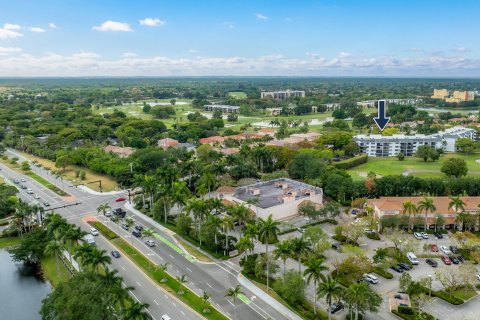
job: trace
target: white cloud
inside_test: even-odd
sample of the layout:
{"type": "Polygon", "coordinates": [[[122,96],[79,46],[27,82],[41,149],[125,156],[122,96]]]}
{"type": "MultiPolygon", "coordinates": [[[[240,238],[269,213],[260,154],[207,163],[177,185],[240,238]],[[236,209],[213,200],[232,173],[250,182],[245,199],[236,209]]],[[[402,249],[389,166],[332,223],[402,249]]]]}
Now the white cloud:
{"type": "Polygon", "coordinates": [[[4,29],[13,30],[17,30],[21,29],[21,26],[16,24],[6,23],[5,23],[3,27],[4,29]]]}
{"type": "Polygon", "coordinates": [[[146,19],[139,20],[140,24],[146,26],[154,27],[155,26],[163,26],[166,22],[166,21],[155,18],[144,18],[146,19]]]}
{"type": "Polygon", "coordinates": [[[137,56],[137,54],[135,53],[130,52],[126,52],[122,54],[121,57],[122,58],[132,58],[137,56]]]}
{"type": "Polygon", "coordinates": [[[255,14],[255,15],[257,19],[258,20],[262,20],[264,21],[269,19],[270,18],[262,14],[258,13],[255,14]]]}
{"type": "Polygon", "coordinates": [[[11,23],[7,23],[2,26],[4,27],[0,27],[0,39],[10,39],[20,37],[21,37],[24,35],[21,33],[13,30],[17,30],[21,28],[19,25],[9,24],[11,23]]]}
{"type": "Polygon", "coordinates": [[[191,53],[198,53],[198,50],[194,49],[188,49],[188,52],[191,53]]]}
{"type": "Polygon", "coordinates": [[[13,53],[17,53],[22,51],[22,49],[17,47],[0,47],[0,56],[2,56],[9,55],[13,53]]]}
{"type": "Polygon", "coordinates": [[[351,56],[351,54],[347,52],[340,52],[338,55],[338,57],[342,59],[347,58],[351,56]]]}
{"type": "Polygon", "coordinates": [[[45,29],[38,27],[33,27],[29,30],[32,32],[38,33],[42,33],[45,32],[45,29]]]}
{"type": "Polygon", "coordinates": [[[57,28],[56,24],[54,23],[50,23],[48,24],[50,28],[55,29],[57,28]]]}
{"type": "Polygon", "coordinates": [[[99,26],[94,26],[93,29],[94,30],[105,32],[114,31],[126,32],[130,32],[133,31],[128,23],[118,22],[108,20],[110,21],[106,21],[99,26]]]}
{"type": "Polygon", "coordinates": [[[27,54],[17,54],[0,56],[0,74],[7,76],[286,76],[401,76],[477,76],[480,72],[480,58],[469,59],[460,54],[456,55],[432,55],[419,58],[399,58],[391,56],[358,56],[351,54],[346,58],[339,55],[331,57],[309,52],[305,58],[294,58],[276,54],[253,57],[234,56],[226,57],[212,57],[172,58],[163,56],[139,57],[129,55],[114,59],[110,59],[91,52],[81,52],[70,55],[62,55],[51,53],[44,55],[35,56],[27,54]]]}
{"type": "Polygon", "coordinates": [[[464,53],[467,52],[471,51],[467,48],[463,47],[459,47],[454,50],[457,52],[464,53]]]}

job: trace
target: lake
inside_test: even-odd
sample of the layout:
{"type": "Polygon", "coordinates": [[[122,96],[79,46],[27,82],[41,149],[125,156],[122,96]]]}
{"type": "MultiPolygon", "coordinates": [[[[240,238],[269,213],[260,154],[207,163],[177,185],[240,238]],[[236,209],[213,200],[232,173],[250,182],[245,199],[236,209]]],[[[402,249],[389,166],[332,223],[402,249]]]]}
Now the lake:
{"type": "Polygon", "coordinates": [[[44,282],[35,275],[35,271],[31,267],[26,267],[21,264],[13,262],[8,252],[4,250],[0,250],[0,311],[1,309],[0,319],[5,320],[36,320],[41,319],[39,312],[41,306],[41,302],[51,291],[51,287],[48,282],[44,282]]]}

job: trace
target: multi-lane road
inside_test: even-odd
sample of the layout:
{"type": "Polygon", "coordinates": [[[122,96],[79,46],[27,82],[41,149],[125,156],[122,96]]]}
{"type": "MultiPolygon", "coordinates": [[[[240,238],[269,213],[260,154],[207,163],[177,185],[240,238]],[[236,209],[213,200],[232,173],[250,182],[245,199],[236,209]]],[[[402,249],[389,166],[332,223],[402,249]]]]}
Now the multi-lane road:
{"type": "MultiPolygon", "coordinates": [[[[111,225],[118,233],[151,259],[153,263],[160,264],[168,263],[168,271],[174,276],[186,275],[188,280],[188,287],[202,296],[204,291],[211,295],[211,304],[232,319],[236,309],[237,319],[243,320],[266,319],[289,319],[276,309],[257,297],[246,288],[241,288],[245,294],[235,305],[225,297],[226,289],[240,284],[237,279],[240,271],[238,266],[228,261],[224,262],[200,263],[186,254],[176,245],[171,233],[147,217],[127,209],[127,216],[133,217],[136,224],[153,229],[157,232],[156,246],[152,248],[145,245],[143,241],[131,236],[130,232],[116,227],[103,216],[97,217],[111,225]]],[[[65,181],[63,189],[72,196],[64,199],[30,178],[10,169],[4,165],[0,163],[0,174],[7,180],[11,181],[15,178],[28,180],[25,185],[33,190],[33,194],[27,194],[25,190],[20,189],[20,197],[25,201],[42,203],[46,201],[50,203],[50,208],[56,208],[55,211],[63,216],[70,222],[88,231],[89,227],[82,219],[88,216],[97,216],[97,207],[101,204],[108,203],[113,209],[121,206],[125,203],[117,203],[118,194],[93,194],[71,186],[65,181]],[[40,195],[41,199],[34,199],[34,193],[40,195]]],[[[148,310],[154,319],[160,319],[163,314],[167,314],[173,319],[199,319],[203,318],[188,307],[164,291],[147,276],[132,262],[127,258],[123,256],[118,259],[112,259],[112,266],[117,269],[127,285],[135,288],[132,294],[141,302],[150,304],[148,310]]],[[[33,171],[44,178],[60,187],[61,183],[46,171],[36,167],[32,166],[33,171]]],[[[97,246],[109,252],[114,249],[113,245],[100,235],[96,239],[97,246]]]]}

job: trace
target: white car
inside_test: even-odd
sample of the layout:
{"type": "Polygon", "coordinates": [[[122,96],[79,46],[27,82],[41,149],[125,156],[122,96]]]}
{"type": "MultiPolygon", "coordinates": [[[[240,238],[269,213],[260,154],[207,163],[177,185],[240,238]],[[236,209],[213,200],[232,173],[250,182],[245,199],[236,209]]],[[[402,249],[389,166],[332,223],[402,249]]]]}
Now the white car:
{"type": "Polygon", "coordinates": [[[112,212],[110,211],[106,211],[105,214],[106,217],[111,217],[112,216],[112,212]]]}
{"type": "Polygon", "coordinates": [[[37,194],[35,194],[34,197],[36,199],[40,199],[40,196],[37,194]]]}
{"type": "Polygon", "coordinates": [[[99,234],[98,230],[95,228],[91,228],[90,233],[92,234],[90,235],[96,236],[100,235],[99,234]]]}
{"type": "Polygon", "coordinates": [[[414,232],[414,237],[417,239],[422,240],[423,238],[422,234],[418,232],[414,232]]]}
{"type": "Polygon", "coordinates": [[[29,188],[29,190],[28,188],[26,192],[29,194],[33,194],[33,190],[29,188]]]}
{"type": "Polygon", "coordinates": [[[452,253],[450,249],[446,246],[441,246],[439,247],[442,252],[447,255],[451,254],[452,253]]]}
{"type": "Polygon", "coordinates": [[[375,284],[379,282],[378,278],[374,275],[369,273],[370,274],[365,274],[363,275],[364,279],[373,284],[375,284]]]}
{"type": "Polygon", "coordinates": [[[421,235],[423,239],[429,239],[429,237],[427,233],[425,232],[420,232],[421,235]]]}
{"type": "Polygon", "coordinates": [[[26,182],[26,179],[22,178],[20,181],[22,182],[26,182]]]}
{"type": "Polygon", "coordinates": [[[154,241],[150,240],[146,240],[145,243],[146,245],[150,247],[154,247],[156,245],[154,241]]]}
{"type": "Polygon", "coordinates": [[[167,315],[166,314],[162,316],[161,319],[162,320],[171,320],[171,318],[167,315]]]}
{"type": "Polygon", "coordinates": [[[480,281],[480,273],[477,273],[476,276],[479,281],[480,281]]]}

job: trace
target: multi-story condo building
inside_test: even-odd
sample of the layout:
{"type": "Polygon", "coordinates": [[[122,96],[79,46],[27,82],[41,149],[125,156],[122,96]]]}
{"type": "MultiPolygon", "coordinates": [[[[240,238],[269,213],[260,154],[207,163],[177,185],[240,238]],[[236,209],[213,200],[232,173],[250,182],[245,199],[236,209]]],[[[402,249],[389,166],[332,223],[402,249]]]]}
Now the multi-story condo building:
{"type": "Polygon", "coordinates": [[[444,100],[449,97],[449,93],[447,89],[434,89],[434,92],[432,96],[430,97],[433,99],[440,99],[444,100]]]}
{"type": "Polygon", "coordinates": [[[238,113],[240,112],[240,108],[239,106],[223,105],[204,105],[205,111],[215,111],[219,110],[223,113],[238,113]]]}
{"type": "Polygon", "coordinates": [[[453,91],[452,95],[449,95],[449,91],[446,89],[434,89],[434,92],[431,98],[436,99],[440,99],[450,103],[457,103],[467,101],[473,101],[475,98],[475,92],[471,91],[453,91]]]}
{"type": "MultiPolygon", "coordinates": [[[[422,99],[413,98],[409,98],[403,99],[391,98],[393,99],[383,99],[385,100],[387,104],[411,105],[416,105],[422,102],[422,99]]],[[[361,101],[357,102],[357,106],[364,108],[375,108],[377,105],[378,100],[364,100],[366,101],[361,101]]]]}
{"type": "Polygon", "coordinates": [[[460,126],[456,126],[434,134],[429,135],[419,134],[412,135],[396,134],[391,136],[373,135],[358,135],[353,138],[359,147],[361,153],[365,153],[372,157],[384,157],[395,156],[402,152],[406,156],[413,156],[416,152],[419,146],[427,145],[433,148],[442,149],[447,152],[456,152],[456,139],[463,138],[476,139],[476,130],[460,126]]]}
{"type": "Polygon", "coordinates": [[[291,97],[305,97],[305,91],[293,90],[288,89],[284,91],[263,92],[261,92],[261,98],[272,98],[276,100],[284,100],[291,97]]]}

